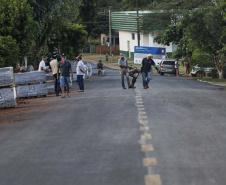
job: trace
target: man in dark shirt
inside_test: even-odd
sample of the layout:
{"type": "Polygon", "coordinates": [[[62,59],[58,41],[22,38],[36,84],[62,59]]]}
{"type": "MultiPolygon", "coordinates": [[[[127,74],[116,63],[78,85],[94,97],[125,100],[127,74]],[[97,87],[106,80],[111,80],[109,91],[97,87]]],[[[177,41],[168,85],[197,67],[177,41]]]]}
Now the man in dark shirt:
{"type": "Polygon", "coordinates": [[[155,67],[155,63],[152,59],[152,55],[150,54],[145,58],[143,58],[142,63],[141,71],[142,73],[143,85],[144,89],[145,89],[149,88],[148,83],[149,85],[150,77],[150,73],[152,69],[151,65],[152,66],[153,65],[157,71],[159,70],[155,67]]]}
{"type": "Polygon", "coordinates": [[[60,71],[60,84],[62,92],[62,94],[61,98],[65,98],[65,94],[64,87],[66,87],[67,93],[68,98],[69,96],[69,92],[70,76],[70,71],[71,73],[71,77],[73,80],[73,72],[71,67],[71,63],[67,60],[66,59],[66,55],[63,53],[61,56],[62,60],[58,63],[57,74],[57,79],[59,79],[59,69],[60,71]]]}

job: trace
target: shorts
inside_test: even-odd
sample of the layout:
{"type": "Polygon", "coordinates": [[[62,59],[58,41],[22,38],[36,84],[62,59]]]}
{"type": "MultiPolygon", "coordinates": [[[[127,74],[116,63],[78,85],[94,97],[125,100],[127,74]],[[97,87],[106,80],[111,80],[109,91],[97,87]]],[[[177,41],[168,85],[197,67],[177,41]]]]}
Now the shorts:
{"type": "Polygon", "coordinates": [[[69,87],[70,85],[70,77],[60,76],[60,87],[69,87]]]}

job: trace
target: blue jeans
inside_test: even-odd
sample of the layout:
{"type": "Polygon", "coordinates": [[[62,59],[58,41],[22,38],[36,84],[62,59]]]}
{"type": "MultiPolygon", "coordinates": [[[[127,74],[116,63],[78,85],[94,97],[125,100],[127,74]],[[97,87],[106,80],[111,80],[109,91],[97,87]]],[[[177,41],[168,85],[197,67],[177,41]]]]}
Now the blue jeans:
{"type": "Polygon", "coordinates": [[[142,72],[143,85],[145,88],[148,84],[150,80],[150,72],[142,72]]]}
{"type": "Polygon", "coordinates": [[[79,86],[79,90],[83,90],[84,92],[84,84],[83,75],[77,75],[77,82],[79,86]]]}
{"type": "Polygon", "coordinates": [[[69,87],[70,85],[70,77],[60,76],[60,87],[69,87]]]}
{"type": "Polygon", "coordinates": [[[60,80],[57,80],[57,74],[55,74],[53,75],[54,79],[55,91],[56,95],[60,95],[59,94],[61,91],[60,84],[60,80]]]}

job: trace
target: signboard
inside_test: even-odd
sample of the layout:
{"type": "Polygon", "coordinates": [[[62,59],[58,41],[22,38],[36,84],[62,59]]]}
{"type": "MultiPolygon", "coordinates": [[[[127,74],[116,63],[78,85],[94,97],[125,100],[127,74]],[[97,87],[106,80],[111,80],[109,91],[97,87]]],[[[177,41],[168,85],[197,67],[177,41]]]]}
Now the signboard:
{"type": "Polygon", "coordinates": [[[165,59],[166,52],[166,48],[160,47],[147,47],[139,46],[135,46],[134,51],[134,64],[141,64],[143,58],[147,57],[148,54],[152,54],[153,56],[153,60],[155,61],[156,65],[160,65],[158,64],[162,61],[161,60],[165,59]]]}

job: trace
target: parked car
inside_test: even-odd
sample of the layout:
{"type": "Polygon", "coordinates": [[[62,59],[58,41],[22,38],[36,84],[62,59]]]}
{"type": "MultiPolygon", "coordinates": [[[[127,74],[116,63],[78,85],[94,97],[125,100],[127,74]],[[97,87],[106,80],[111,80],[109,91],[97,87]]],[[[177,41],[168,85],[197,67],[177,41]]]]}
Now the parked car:
{"type": "Polygon", "coordinates": [[[206,73],[211,73],[214,68],[210,67],[200,67],[197,65],[195,65],[192,69],[191,73],[192,77],[196,77],[199,72],[206,73]]]}
{"type": "Polygon", "coordinates": [[[176,76],[175,61],[173,60],[163,60],[162,62],[161,60],[159,67],[159,71],[160,75],[164,75],[166,73],[170,74],[174,74],[176,76]]]}

